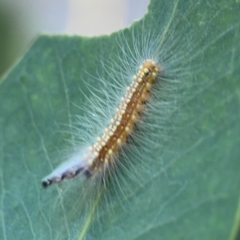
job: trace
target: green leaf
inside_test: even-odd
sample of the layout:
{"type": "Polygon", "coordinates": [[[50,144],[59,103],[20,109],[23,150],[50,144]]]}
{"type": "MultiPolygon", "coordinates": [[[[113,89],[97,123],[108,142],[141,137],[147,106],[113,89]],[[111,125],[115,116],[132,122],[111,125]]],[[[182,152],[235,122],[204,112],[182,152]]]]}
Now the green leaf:
{"type": "MultiPolygon", "coordinates": [[[[2,81],[0,87],[0,239],[169,239],[236,239],[239,225],[240,213],[239,201],[240,177],[240,80],[240,22],[239,18],[240,6],[238,1],[170,1],[153,0],[144,19],[134,23],[130,28],[108,36],[85,38],[77,36],[40,36],[33,45],[2,81]],[[128,169],[119,180],[122,187],[117,187],[118,179],[112,181],[107,192],[101,191],[91,201],[82,194],[85,190],[76,178],[45,190],[41,188],[40,180],[62,161],[62,151],[68,145],[66,141],[74,142],[71,126],[76,126],[80,133],[92,134],[80,124],[76,125],[76,116],[80,115],[88,119],[90,109],[88,97],[92,94],[88,86],[96,89],[98,96],[108,94],[112,96],[110,90],[104,88],[102,81],[97,81],[98,75],[108,83],[117,83],[111,78],[117,70],[117,64],[122,70],[131,56],[124,58],[123,49],[134,52],[139,45],[146,49],[151,42],[158,43],[157,51],[164,70],[163,80],[170,83],[169,90],[165,84],[159,92],[164,95],[162,102],[168,101],[168,106],[156,102],[157,109],[150,110],[140,125],[139,133],[146,137],[137,149],[138,160],[132,154],[124,166],[128,169]],[[148,123],[156,123],[155,131],[148,131],[143,127],[148,123]],[[69,128],[64,125],[70,126],[70,133],[61,132],[69,128]],[[80,110],[77,106],[83,106],[80,110]]],[[[92,125],[96,128],[97,119],[92,125]]]]}

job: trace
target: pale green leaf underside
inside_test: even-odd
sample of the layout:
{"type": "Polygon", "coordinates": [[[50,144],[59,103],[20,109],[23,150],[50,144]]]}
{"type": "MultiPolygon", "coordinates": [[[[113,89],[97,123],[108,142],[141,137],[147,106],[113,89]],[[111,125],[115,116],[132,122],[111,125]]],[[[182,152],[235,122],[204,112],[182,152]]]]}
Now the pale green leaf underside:
{"type": "MultiPolygon", "coordinates": [[[[80,211],[72,211],[71,201],[64,201],[59,190],[46,191],[41,188],[40,181],[48,173],[51,164],[55,166],[51,157],[63,147],[69,135],[63,136],[59,133],[63,123],[71,126],[75,115],[84,115],[75,105],[85,104],[85,99],[79,90],[85,81],[94,82],[85,71],[95,76],[99,73],[104,75],[104,71],[99,63],[101,59],[110,59],[116,55],[116,42],[114,35],[95,38],[88,38],[61,36],[40,36],[19,62],[9,73],[0,86],[0,239],[165,239],[234,239],[237,231],[240,213],[239,207],[240,171],[240,56],[240,4],[236,1],[195,1],[153,0],[147,13],[152,16],[146,20],[148,27],[154,27],[156,32],[162,32],[180,45],[165,54],[181,55],[183,64],[193,57],[186,74],[187,85],[191,92],[181,106],[182,118],[169,120],[169,127],[178,121],[178,131],[171,133],[175,136],[160,152],[164,161],[161,166],[150,158],[148,168],[154,172],[142,176],[141,182],[131,196],[119,203],[118,197],[112,196],[113,209],[104,208],[96,218],[92,217],[98,206],[99,198],[95,202],[94,208],[83,217],[80,211]],[[181,43],[189,40],[188,52],[181,51],[181,43]],[[54,210],[56,195],[61,203],[60,209],[54,210]],[[194,45],[194,39],[203,38],[199,45],[194,45]],[[180,21],[179,27],[172,28],[180,21]]],[[[162,46],[168,46],[167,38],[162,38],[165,42],[162,46]]],[[[154,160],[158,159],[159,151],[156,151],[154,160]]],[[[124,36],[120,34],[118,39],[124,36]]]]}

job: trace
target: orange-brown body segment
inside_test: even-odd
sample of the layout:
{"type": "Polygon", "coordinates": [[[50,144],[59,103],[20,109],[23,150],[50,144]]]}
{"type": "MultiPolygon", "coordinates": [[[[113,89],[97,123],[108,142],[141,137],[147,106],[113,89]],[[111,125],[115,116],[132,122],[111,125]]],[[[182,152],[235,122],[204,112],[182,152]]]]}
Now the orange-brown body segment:
{"type": "Polygon", "coordinates": [[[91,153],[92,151],[95,157],[91,164],[90,171],[99,170],[106,164],[110,163],[114,160],[114,156],[118,151],[120,146],[124,144],[127,138],[131,133],[133,131],[134,123],[139,120],[139,113],[143,110],[145,102],[149,97],[149,91],[151,88],[154,81],[162,70],[160,66],[151,60],[146,60],[140,67],[138,73],[134,76],[131,85],[127,89],[125,96],[122,98],[119,106],[116,110],[115,116],[111,120],[110,126],[106,128],[103,135],[97,139],[96,143],[90,147],[91,153]]]}

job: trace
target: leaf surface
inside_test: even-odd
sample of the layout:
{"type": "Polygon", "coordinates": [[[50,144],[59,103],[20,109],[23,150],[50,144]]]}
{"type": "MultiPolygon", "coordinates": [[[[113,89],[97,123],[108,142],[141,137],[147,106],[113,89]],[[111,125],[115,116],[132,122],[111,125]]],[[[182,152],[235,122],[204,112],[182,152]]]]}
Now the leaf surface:
{"type": "MultiPolygon", "coordinates": [[[[40,36],[4,79],[0,84],[0,239],[169,239],[236,239],[240,215],[239,205],[240,173],[240,76],[240,5],[238,1],[173,1],[153,0],[149,7],[149,11],[144,20],[145,32],[141,33],[143,20],[136,22],[127,30],[107,36],[88,38],[77,36],[40,36]],[[40,185],[41,179],[55,167],[68,140],[75,138],[69,133],[62,133],[63,125],[74,126],[76,115],[88,116],[89,111],[77,108],[87,104],[87,96],[92,96],[86,83],[102,90],[96,79],[99,75],[111,82],[109,70],[102,66],[114,62],[124,65],[117,57],[122,44],[126,44],[134,31],[136,41],[140,41],[137,36],[148,36],[147,29],[152,29],[156,36],[161,36],[160,47],[165,59],[166,74],[175,72],[175,78],[185,86],[175,93],[180,97],[177,103],[178,115],[170,111],[170,118],[165,120],[165,126],[171,130],[166,131],[159,127],[158,132],[146,133],[147,143],[159,138],[159,149],[150,145],[143,147],[140,153],[146,161],[148,167],[144,170],[136,165],[133,171],[141,175],[139,182],[130,183],[131,176],[126,176],[125,180],[132,191],[120,199],[116,192],[110,190],[107,203],[102,208],[98,197],[87,211],[77,191],[73,195],[63,194],[61,185],[46,191],[40,185]],[[146,147],[152,153],[147,157],[146,147]]],[[[156,116],[151,115],[148,121],[159,122],[156,116]]]]}

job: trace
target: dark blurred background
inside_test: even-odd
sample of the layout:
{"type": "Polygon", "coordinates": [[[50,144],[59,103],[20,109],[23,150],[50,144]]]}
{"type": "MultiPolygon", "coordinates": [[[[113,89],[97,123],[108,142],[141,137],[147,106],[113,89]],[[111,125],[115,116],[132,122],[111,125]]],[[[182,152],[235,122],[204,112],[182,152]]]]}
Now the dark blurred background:
{"type": "Polygon", "coordinates": [[[146,12],[149,0],[64,0],[0,0],[0,78],[26,50],[40,33],[59,34],[71,34],[86,35],[90,36],[95,35],[107,34],[129,25],[135,19],[141,18],[146,12]]]}

